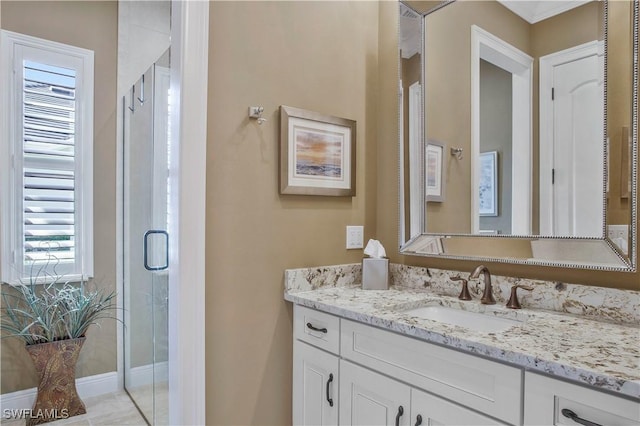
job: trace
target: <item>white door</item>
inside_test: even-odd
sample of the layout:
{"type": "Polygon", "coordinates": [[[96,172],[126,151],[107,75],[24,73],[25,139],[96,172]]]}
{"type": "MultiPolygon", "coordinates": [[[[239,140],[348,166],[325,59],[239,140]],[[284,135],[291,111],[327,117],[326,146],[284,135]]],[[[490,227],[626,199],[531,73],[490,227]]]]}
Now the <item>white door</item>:
{"type": "Polygon", "coordinates": [[[340,364],[340,403],[339,412],[341,425],[380,426],[408,426],[410,422],[410,387],[406,385],[341,359],[340,364]]]}
{"type": "Polygon", "coordinates": [[[293,393],[293,425],[338,425],[338,387],[339,359],[335,356],[295,339],[294,344],[293,393]]]}
{"type": "Polygon", "coordinates": [[[420,426],[435,425],[502,425],[504,424],[485,416],[453,403],[447,401],[430,394],[412,388],[411,393],[411,412],[410,421],[412,425],[420,426]]]}
{"type": "MultiPolygon", "coordinates": [[[[551,144],[547,148],[552,155],[550,176],[541,176],[541,233],[562,236],[602,237],[604,202],[602,192],[594,192],[593,188],[603,187],[604,165],[603,158],[604,146],[603,125],[604,107],[602,59],[598,52],[596,43],[590,52],[583,49],[582,55],[567,53],[568,60],[556,62],[549,71],[552,88],[552,94],[541,93],[541,97],[551,95],[550,112],[541,111],[541,121],[551,117],[552,125],[549,131],[550,141],[545,141],[545,134],[541,130],[541,162],[546,161],[543,154],[545,142],[551,144]],[[550,187],[550,205],[545,204],[545,181],[550,187]],[[549,219],[546,226],[544,219],[545,214],[549,219]],[[542,209],[550,209],[547,213],[542,209]]],[[[541,101],[541,107],[546,103],[541,101]]]]}

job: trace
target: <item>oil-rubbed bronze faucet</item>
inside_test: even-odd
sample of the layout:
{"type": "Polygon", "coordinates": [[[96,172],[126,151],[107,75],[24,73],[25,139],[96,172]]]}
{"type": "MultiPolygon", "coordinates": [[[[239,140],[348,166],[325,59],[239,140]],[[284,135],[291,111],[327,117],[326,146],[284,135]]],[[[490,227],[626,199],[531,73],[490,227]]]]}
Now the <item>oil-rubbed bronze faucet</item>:
{"type": "Polygon", "coordinates": [[[462,281],[462,288],[460,293],[458,297],[461,300],[472,300],[472,298],[469,292],[468,287],[468,281],[460,276],[455,276],[457,277],[451,277],[450,279],[454,281],[462,281]]]}
{"type": "Polygon", "coordinates": [[[469,279],[475,279],[479,278],[481,272],[483,274],[484,288],[484,292],[481,299],[481,304],[495,304],[496,302],[493,296],[492,291],[491,275],[487,267],[483,265],[479,265],[470,273],[469,279]]]}
{"type": "Polygon", "coordinates": [[[533,287],[528,286],[519,284],[512,286],[511,291],[510,297],[506,305],[507,308],[514,309],[521,309],[521,306],[517,296],[517,288],[521,288],[525,290],[532,291],[533,287]]]}

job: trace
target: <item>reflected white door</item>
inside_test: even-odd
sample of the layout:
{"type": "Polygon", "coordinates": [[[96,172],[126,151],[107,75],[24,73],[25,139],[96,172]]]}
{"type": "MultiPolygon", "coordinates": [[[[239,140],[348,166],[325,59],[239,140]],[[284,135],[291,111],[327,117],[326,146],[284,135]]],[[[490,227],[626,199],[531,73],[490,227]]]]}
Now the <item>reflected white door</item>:
{"type": "MultiPolygon", "coordinates": [[[[593,189],[602,188],[604,176],[603,98],[602,59],[598,52],[597,43],[593,43],[590,52],[583,48],[580,56],[569,52],[565,61],[558,60],[550,69],[552,108],[552,127],[549,134],[550,140],[545,141],[543,131],[541,131],[541,165],[545,160],[543,144],[551,144],[547,149],[552,154],[550,176],[541,176],[541,234],[602,237],[604,204],[603,191],[593,189]],[[551,204],[545,203],[545,181],[551,204]],[[549,220],[545,222],[545,214],[549,220]]],[[[550,113],[541,112],[541,120],[548,119],[550,113]]],[[[541,64],[541,81],[544,67],[541,64]]],[[[541,98],[550,94],[541,93],[541,98]]]]}

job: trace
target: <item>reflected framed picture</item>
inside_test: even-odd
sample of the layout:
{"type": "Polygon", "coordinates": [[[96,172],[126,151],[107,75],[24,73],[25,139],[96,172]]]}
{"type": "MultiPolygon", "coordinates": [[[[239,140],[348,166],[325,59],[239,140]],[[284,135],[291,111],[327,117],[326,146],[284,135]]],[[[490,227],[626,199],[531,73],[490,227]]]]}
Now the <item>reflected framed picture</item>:
{"type": "Polygon", "coordinates": [[[280,109],[280,194],[334,196],[355,196],[356,192],[355,178],[356,166],[356,121],[322,114],[315,112],[282,105],[280,109]]]}
{"type": "Polygon", "coordinates": [[[444,169],[443,165],[444,151],[444,145],[438,142],[432,141],[428,141],[426,148],[425,160],[426,164],[425,183],[425,193],[427,202],[444,202],[444,169]]]}
{"type": "Polygon", "coordinates": [[[480,170],[479,193],[479,216],[498,216],[498,194],[497,190],[498,182],[497,178],[498,172],[498,155],[497,151],[484,152],[480,154],[480,170]]]}

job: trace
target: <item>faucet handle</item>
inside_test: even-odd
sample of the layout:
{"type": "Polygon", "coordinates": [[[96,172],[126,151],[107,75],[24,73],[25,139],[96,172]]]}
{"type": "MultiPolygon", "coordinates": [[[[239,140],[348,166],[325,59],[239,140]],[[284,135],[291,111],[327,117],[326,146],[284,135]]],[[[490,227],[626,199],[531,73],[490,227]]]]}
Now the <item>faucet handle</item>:
{"type": "Polygon", "coordinates": [[[468,289],[468,280],[458,276],[449,278],[453,281],[462,281],[462,288],[460,293],[458,297],[461,300],[472,300],[472,298],[468,289]]]}
{"type": "Polygon", "coordinates": [[[521,306],[518,299],[517,294],[517,290],[520,288],[528,291],[532,291],[534,287],[518,284],[517,285],[513,285],[511,288],[511,292],[510,297],[506,305],[507,308],[514,309],[521,309],[521,306]]]}

